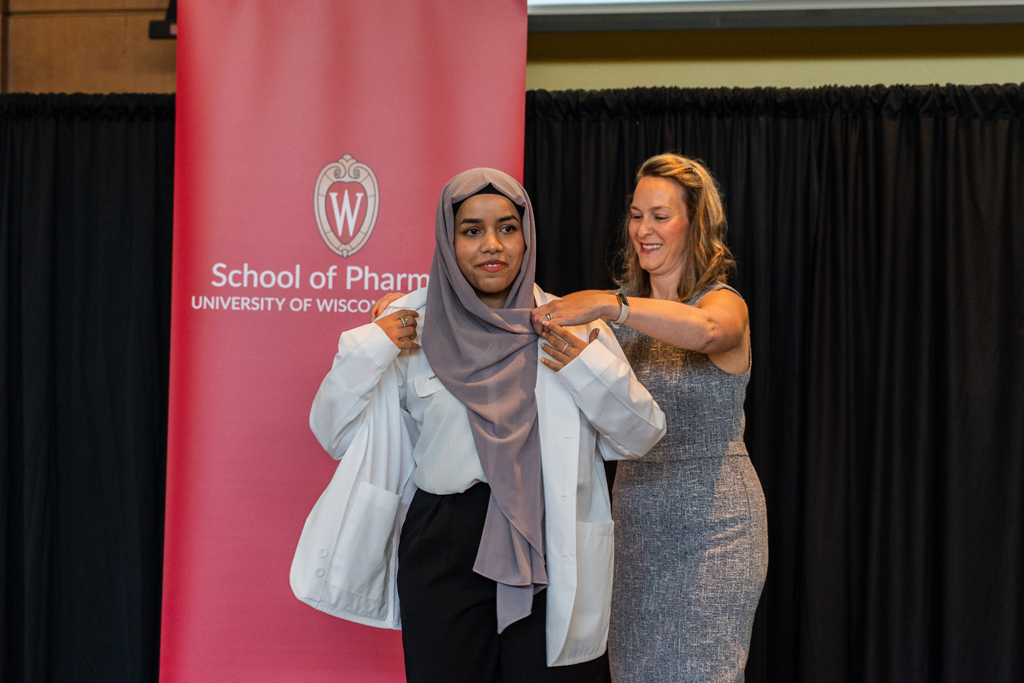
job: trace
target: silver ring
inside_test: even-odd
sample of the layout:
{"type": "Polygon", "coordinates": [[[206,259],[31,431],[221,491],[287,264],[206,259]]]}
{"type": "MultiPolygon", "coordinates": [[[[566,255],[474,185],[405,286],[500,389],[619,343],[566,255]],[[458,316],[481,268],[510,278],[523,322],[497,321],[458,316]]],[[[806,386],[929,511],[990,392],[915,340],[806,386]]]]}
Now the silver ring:
{"type": "Polygon", "coordinates": [[[550,313],[546,313],[546,318],[549,322],[552,318],[552,316],[550,313]]]}
{"type": "Polygon", "coordinates": [[[407,318],[404,316],[400,318],[400,319],[402,323],[402,328],[408,327],[407,318]]]}
{"type": "Polygon", "coordinates": [[[566,344],[562,351],[563,355],[565,354],[568,348],[569,344],[567,341],[566,344]]]}
{"type": "Polygon", "coordinates": [[[406,345],[405,339],[402,339],[401,342],[401,349],[405,350],[405,343],[406,345]]]}

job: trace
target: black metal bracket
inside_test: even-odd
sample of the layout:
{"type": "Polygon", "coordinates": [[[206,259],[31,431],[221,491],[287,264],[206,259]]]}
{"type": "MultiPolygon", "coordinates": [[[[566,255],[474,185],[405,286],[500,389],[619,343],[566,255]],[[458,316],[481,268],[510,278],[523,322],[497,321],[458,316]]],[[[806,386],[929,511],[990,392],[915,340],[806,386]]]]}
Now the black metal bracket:
{"type": "Polygon", "coordinates": [[[164,21],[150,21],[149,26],[149,39],[177,39],[177,25],[176,10],[177,0],[170,0],[166,15],[164,21]]]}

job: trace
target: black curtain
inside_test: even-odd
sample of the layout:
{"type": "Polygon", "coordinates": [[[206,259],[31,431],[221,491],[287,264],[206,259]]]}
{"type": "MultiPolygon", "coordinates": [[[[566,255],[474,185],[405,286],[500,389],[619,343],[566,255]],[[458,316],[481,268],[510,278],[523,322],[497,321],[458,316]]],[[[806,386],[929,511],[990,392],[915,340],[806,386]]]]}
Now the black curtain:
{"type": "MultiPolygon", "coordinates": [[[[540,225],[539,282],[555,293],[609,284],[608,266],[637,166],[651,154],[673,149],[705,159],[723,184],[738,267],[735,282],[750,303],[755,364],[747,403],[748,442],[768,497],[771,558],[748,671],[750,682],[1021,681],[1024,625],[1024,376],[1024,99],[1021,87],[784,90],[641,90],[582,93],[527,93],[526,177],[540,225]]],[[[0,321],[0,681],[155,681],[158,652],[169,313],[173,156],[173,98],[157,96],[0,96],[0,321]]]]}
{"type": "Polygon", "coordinates": [[[0,99],[0,388],[0,681],[156,681],[158,661],[168,368],[174,119],[173,96],[12,96],[0,99]]]}
{"type": "Polygon", "coordinates": [[[768,501],[770,565],[747,669],[750,683],[1024,681],[1024,425],[1024,91],[1020,86],[937,87],[717,90],[645,89],[527,94],[525,179],[538,219],[538,282],[555,293],[610,285],[608,255],[616,251],[636,169],[650,155],[672,150],[705,160],[723,186],[737,268],[735,283],[750,305],[754,362],[747,403],[747,440],[768,501]]]}

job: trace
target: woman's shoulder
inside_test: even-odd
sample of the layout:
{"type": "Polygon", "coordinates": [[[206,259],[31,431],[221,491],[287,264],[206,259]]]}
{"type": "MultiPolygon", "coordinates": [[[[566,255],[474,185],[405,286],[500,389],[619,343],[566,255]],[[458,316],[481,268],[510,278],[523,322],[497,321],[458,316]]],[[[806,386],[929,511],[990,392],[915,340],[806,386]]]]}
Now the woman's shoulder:
{"type": "Polygon", "coordinates": [[[721,281],[717,281],[712,283],[707,287],[696,294],[684,303],[695,306],[707,295],[715,292],[726,291],[733,293],[741,299],[745,301],[739,291],[733,287],[721,281]]]}

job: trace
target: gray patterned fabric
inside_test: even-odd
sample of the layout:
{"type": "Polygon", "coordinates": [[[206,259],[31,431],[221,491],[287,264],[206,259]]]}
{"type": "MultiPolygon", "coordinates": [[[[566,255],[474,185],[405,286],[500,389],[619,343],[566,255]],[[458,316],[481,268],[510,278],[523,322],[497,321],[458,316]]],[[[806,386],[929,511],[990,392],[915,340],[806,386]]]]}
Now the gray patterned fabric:
{"type": "MultiPolygon", "coordinates": [[[[649,390],[667,416],[667,435],[642,459],[619,462],[614,483],[615,567],[609,647],[613,680],[619,683],[742,683],[753,619],[767,571],[767,528],[763,494],[743,441],[743,405],[749,374],[731,375],[716,367],[705,354],[680,349],[622,325],[615,333],[640,382],[649,390]]],[[[706,292],[686,302],[694,306],[706,292]]]]}

